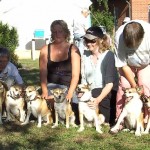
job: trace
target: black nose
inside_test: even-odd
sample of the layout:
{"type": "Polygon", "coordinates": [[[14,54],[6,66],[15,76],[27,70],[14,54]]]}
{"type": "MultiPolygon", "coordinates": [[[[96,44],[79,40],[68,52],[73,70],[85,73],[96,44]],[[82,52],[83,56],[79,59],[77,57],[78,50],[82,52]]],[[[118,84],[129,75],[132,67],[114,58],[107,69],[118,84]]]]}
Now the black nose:
{"type": "Polygon", "coordinates": [[[82,89],[78,87],[77,89],[80,93],[81,90],[82,89]]]}

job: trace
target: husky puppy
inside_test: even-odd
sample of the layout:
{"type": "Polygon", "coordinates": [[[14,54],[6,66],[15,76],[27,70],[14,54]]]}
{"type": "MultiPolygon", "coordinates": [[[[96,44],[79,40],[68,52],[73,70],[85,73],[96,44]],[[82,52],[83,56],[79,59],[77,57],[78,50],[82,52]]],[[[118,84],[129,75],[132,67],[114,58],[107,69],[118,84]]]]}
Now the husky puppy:
{"type": "Polygon", "coordinates": [[[54,102],[55,116],[55,124],[51,127],[54,128],[58,126],[58,124],[59,120],[62,124],[65,120],[66,129],[67,127],[68,129],[71,124],[73,127],[76,127],[75,120],[75,116],[73,111],[72,108],[71,104],[67,101],[66,96],[66,94],[67,88],[61,89],[63,88],[55,88],[57,89],[52,89],[51,92],[53,94],[54,98],[54,102]]]}
{"type": "Polygon", "coordinates": [[[124,121],[124,122],[126,129],[130,131],[130,130],[135,129],[135,135],[137,136],[141,136],[141,134],[144,130],[143,121],[143,115],[142,110],[143,104],[141,98],[140,100],[141,92],[142,90],[143,92],[143,87],[137,87],[135,88],[128,88],[124,89],[123,88],[126,99],[126,102],[124,107],[119,117],[115,126],[110,129],[110,133],[117,133],[115,132],[119,130],[119,127],[122,121],[124,121]]]}
{"type": "Polygon", "coordinates": [[[50,109],[48,107],[46,100],[41,97],[38,93],[36,88],[33,86],[27,86],[25,89],[25,99],[27,103],[27,115],[25,121],[21,124],[24,125],[29,123],[30,114],[31,115],[32,113],[34,117],[38,118],[38,123],[37,127],[39,127],[40,128],[42,123],[42,119],[44,121],[46,121],[45,125],[50,124],[54,123],[53,122],[52,114],[50,109]]]}
{"type": "Polygon", "coordinates": [[[101,129],[101,124],[103,124],[105,119],[105,117],[101,114],[99,114],[99,112],[98,108],[94,109],[92,109],[89,107],[87,101],[88,103],[91,99],[92,101],[92,97],[90,89],[90,85],[79,84],[76,89],[77,93],[83,93],[83,94],[79,100],[79,115],[80,123],[80,127],[78,131],[78,132],[82,132],[84,129],[84,123],[88,124],[92,124],[91,123],[95,125],[96,129],[97,132],[99,133],[103,133],[101,129]]]}

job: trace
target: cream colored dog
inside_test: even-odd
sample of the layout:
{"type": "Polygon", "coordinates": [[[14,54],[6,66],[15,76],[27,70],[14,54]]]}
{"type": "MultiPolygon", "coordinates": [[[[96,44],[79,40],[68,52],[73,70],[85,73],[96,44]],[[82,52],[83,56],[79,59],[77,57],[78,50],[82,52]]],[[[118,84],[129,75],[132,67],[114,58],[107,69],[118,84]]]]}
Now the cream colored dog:
{"type": "Polygon", "coordinates": [[[129,131],[133,129],[135,129],[135,135],[137,136],[141,136],[141,132],[142,134],[144,130],[143,123],[143,115],[142,110],[143,104],[140,98],[141,92],[143,89],[143,87],[138,87],[136,88],[131,88],[123,89],[124,91],[125,96],[127,99],[127,100],[121,114],[120,115],[115,126],[110,129],[111,134],[112,133],[117,133],[115,132],[119,130],[119,127],[122,121],[124,121],[125,126],[129,131]]]}
{"type": "Polygon", "coordinates": [[[2,111],[3,113],[2,109],[3,107],[2,108],[4,101],[5,103],[6,97],[6,93],[8,89],[7,85],[5,83],[5,81],[4,83],[1,79],[0,82],[0,124],[3,124],[2,119],[2,111]]]}
{"type": "Polygon", "coordinates": [[[7,122],[8,121],[13,121],[12,115],[18,118],[19,118],[20,123],[21,122],[24,122],[26,114],[25,113],[25,103],[23,93],[23,88],[19,85],[14,85],[10,87],[9,91],[7,91],[6,95],[6,99],[5,103],[6,107],[7,117],[5,121],[7,122]]]}
{"type": "Polygon", "coordinates": [[[148,108],[148,122],[146,126],[146,128],[143,134],[148,134],[150,130],[150,97],[149,97],[145,95],[143,96],[141,96],[141,98],[144,104],[144,106],[148,108]]]}
{"type": "Polygon", "coordinates": [[[30,115],[33,114],[34,117],[38,118],[38,123],[37,127],[41,127],[42,122],[43,121],[41,120],[46,121],[45,125],[50,124],[54,123],[53,122],[51,110],[48,108],[46,100],[41,97],[38,93],[36,88],[33,86],[29,86],[25,88],[25,99],[27,103],[27,115],[25,120],[26,121],[21,124],[23,125],[28,124],[29,122],[30,115]]]}
{"type": "Polygon", "coordinates": [[[56,128],[58,125],[59,120],[62,123],[64,123],[65,120],[66,129],[67,127],[68,129],[71,124],[74,127],[76,127],[75,120],[75,116],[73,110],[72,112],[72,107],[70,103],[68,102],[66,98],[66,94],[67,88],[61,89],[63,88],[55,88],[57,89],[52,89],[51,92],[53,94],[54,98],[54,102],[55,116],[55,123],[52,127],[52,128],[56,128]]]}
{"type": "Polygon", "coordinates": [[[103,133],[101,129],[101,124],[103,124],[105,119],[105,117],[101,114],[99,114],[98,106],[96,109],[92,109],[89,107],[87,101],[88,103],[91,99],[92,101],[92,97],[89,85],[79,84],[76,90],[78,94],[79,93],[83,93],[83,94],[79,100],[79,115],[80,123],[80,127],[78,131],[78,132],[82,132],[84,129],[84,123],[87,122],[87,124],[94,124],[96,128],[96,131],[99,133],[103,133]]]}

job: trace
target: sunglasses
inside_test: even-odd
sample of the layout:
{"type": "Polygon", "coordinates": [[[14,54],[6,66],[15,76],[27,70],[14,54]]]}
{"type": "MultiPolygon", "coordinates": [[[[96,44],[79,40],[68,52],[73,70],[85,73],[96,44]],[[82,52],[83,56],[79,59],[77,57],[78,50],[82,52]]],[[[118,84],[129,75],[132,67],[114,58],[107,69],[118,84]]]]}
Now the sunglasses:
{"type": "Polygon", "coordinates": [[[85,38],[85,40],[84,38],[85,43],[92,43],[92,44],[96,43],[97,40],[96,39],[90,40],[85,38]]]}

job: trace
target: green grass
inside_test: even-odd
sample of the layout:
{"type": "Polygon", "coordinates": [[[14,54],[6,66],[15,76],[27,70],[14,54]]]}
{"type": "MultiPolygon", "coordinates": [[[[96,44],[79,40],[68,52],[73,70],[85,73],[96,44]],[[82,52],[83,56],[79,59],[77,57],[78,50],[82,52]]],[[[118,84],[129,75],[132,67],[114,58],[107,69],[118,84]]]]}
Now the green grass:
{"type": "MultiPolygon", "coordinates": [[[[72,128],[66,129],[65,126],[61,125],[57,128],[53,129],[52,130],[51,125],[45,126],[43,124],[41,128],[36,128],[37,122],[31,123],[25,126],[21,126],[18,122],[13,122],[9,123],[5,123],[0,126],[0,150],[150,150],[150,135],[142,135],[141,137],[137,137],[132,133],[122,132],[117,133],[119,134],[113,135],[109,134],[109,129],[107,126],[103,126],[102,129],[104,133],[102,134],[97,133],[94,128],[87,128],[81,133],[77,132],[78,128],[72,128]]],[[[24,68],[19,70],[26,84],[35,85],[33,84],[39,85],[40,82],[39,77],[38,60],[32,61],[34,60],[20,60],[24,68]]]]}

